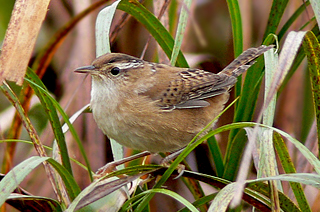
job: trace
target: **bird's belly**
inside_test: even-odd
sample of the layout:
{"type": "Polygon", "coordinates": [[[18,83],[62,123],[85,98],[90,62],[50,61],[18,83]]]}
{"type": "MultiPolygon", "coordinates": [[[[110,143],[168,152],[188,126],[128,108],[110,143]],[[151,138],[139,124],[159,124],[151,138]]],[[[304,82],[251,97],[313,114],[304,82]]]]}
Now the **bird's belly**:
{"type": "Polygon", "coordinates": [[[94,107],[92,109],[94,118],[98,126],[108,137],[113,139],[122,145],[137,150],[145,150],[153,152],[171,152],[180,149],[189,143],[196,133],[189,133],[182,129],[178,129],[171,123],[176,123],[176,120],[171,120],[171,116],[170,112],[149,111],[149,112],[138,110],[128,113],[128,110],[121,110],[121,106],[118,106],[116,110],[112,110],[110,107],[104,106],[104,108],[94,107]],[[165,115],[166,119],[162,119],[165,115]]]}
{"type": "Polygon", "coordinates": [[[169,111],[160,110],[156,105],[144,100],[143,98],[134,102],[124,101],[114,107],[110,107],[110,104],[95,104],[96,107],[92,107],[94,118],[98,126],[108,137],[113,139],[123,145],[133,149],[142,150],[147,150],[153,152],[171,152],[180,149],[188,144],[200,130],[201,130],[215,117],[219,114],[222,109],[224,104],[228,98],[228,93],[210,99],[210,106],[202,108],[190,109],[176,109],[169,111]]]}
{"type": "Polygon", "coordinates": [[[179,149],[185,146],[192,139],[193,135],[184,138],[180,137],[177,141],[175,134],[182,133],[174,129],[164,127],[159,125],[158,121],[153,121],[149,119],[148,121],[135,117],[133,121],[132,118],[126,119],[118,113],[119,114],[110,114],[103,119],[102,120],[100,115],[93,113],[98,126],[108,137],[113,139],[122,145],[133,149],[140,150],[146,150],[152,152],[171,152],[179,149]]]}

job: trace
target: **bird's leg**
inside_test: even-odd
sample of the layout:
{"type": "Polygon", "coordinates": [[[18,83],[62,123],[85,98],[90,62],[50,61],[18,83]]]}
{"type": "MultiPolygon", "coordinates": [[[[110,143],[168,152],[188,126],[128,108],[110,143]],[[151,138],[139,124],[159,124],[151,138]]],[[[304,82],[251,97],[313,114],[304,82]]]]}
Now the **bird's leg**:
{"type": "Polygon", "coordinates": [[[165,157],[161,160],[160,164],[167,164],[171,161],[178,157],[179,153],[180,155],[181,153],[185,148],[183,148],[181,149],[176,151],[171,153],[171,154],[165,157]]]}
{"type": "MultiPolygon", "coordinates": [[[[167,156],[161,160],[161,164],[165,166],[168,166],[170,161],[171,161],[178,157],[179,153],[180,155],[181,153],[185,148],[183,148],[181,149],[176,151],[167,156]]],[[[185,170],[185,166],[183,164],[179,164],[177,168],[177,170],[179,174],[178,176],[173,179],[177,179],[182,176],[185,170]]]]}
{"type": "Polygon", "coordinates": [[[98,179],[115,170],[116,167],[125,163],[128,162],[132,161],[136,159],[150,155],[151,155],[151,152],[147,151],[143,151],[143,152],[127,157],[120,160],[115,161],[108,163],[102,167],[98,169],[94,176],[95,179],[98,179]]]}

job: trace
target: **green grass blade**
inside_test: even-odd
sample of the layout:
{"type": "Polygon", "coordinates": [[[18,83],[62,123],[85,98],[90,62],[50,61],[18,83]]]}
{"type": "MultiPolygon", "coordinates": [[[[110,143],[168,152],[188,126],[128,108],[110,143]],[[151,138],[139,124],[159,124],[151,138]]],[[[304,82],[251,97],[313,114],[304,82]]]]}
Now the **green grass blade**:
{"type": "Polygon", "coordinates": [[[47,161],[57,170],[64,182],[70,198],[74,199],[81,191],[79,187],[72,176],[67,169],[53,159],[49,157],[44,157],[34,156],[27,159],[16,166],[9,172],[6,175],[0,182],[0,188],[2,192],[0,192],[0,206],[4,203],[6,199],[11,193],[22,181],[26,176],[38,166],[44,162],[47,161]]]}
{"type": "MultiPolygon", "coordinates": [[[[240,97],[238,107],[235,113],[234,122],[248,121],[252,121],[256,103],[256,101],[259,93],[261,82],[263,78],[263,65],[262,60],[260,57],[257,62],[252,69],[247,71],[247,76],[246,76],[241,96],[240,97]]],[[[230,132],[229,137],[229,141],[224,161],[225,167],[224,173],[223,177],[229,180],[234,180],[239,166],[242,153],[247,141],[244,130],[235,129],[230,132]]]]}
{"type": "MultiPolygon", "coordinates": [[[[249,183],[248,188],[245,189],[245,194],[250,196],[250,197],[255,199],[262,203],[266,204],[270,206],[271,202],[269,198],[270,189],[268,185],[264,183],[261,183],[261,181],[272,180],[282,180],[291,181],[289,180],[306,182],[315,186],[317,178],[313,176],[307,176],[311,178],[304,181],[302,176],[298,177],[299,176],[288,176],[282,175],[280,176],[269,177],[253,180],[247,180],[246,183],[249,183]]],[[[230,183],[222,189],[218,193],[215,198],[212,202],[208,211],[215,212],[219,212],[226,211],[228,207],[230,207],[229,203],[233,198],[236,191],[236,183],[230,183]]],[[[289,212],[295,211],[300,212],[299,208],[297,208],[293,202],[281,192],[279,192],[280,205],[280,209],[284,211],[289,212]]],[[[245,200],[248,200],[248,197],[244,197],[245,200]]],[[[258,206],[257,204],[252,206],[258,206]]],[[[271,212],[271,207],[270,210],[271,212]]],[[[263,210],[266,211],[268,210],[263,210]]]]}
{"type": "Polygon", "coordinates": [[[214,136],[211,136],[207,141],[209,149],[210,152],[213,158],[214,163],[216,168],[217,175],[218,177],[222,177],[224,172],[224,166],[222,154],[220,148],[216,139],[214,136]]]}
{"type": "Polygon", "coordinates": [[[234,195],[235,189],[235,184],[233,183],[231,183],[226,186],[220,191],[218,193],[213,201],[210,206],[208,210],[208,212],[221,212],[226,211],[234,195]]]}
{"type": "MultiPolygon", "coordinates": [[[[118,4],[118,9],[122,10],[128,13],[138,20],[139,22],[143,24],[152,36],[153,36],[169,58],[171,58],[172,50],[173,52],[174,41],[171,35],[170,34],[155,16],[136,0],[123,0],[118,4]]],[[[188,64],[185,59],[183,55],[180,50],[180,52],[178,56],[176,65],[180,67],[188,67],[188,64]]]]}
{"type": "Polygon", "coordinates": [[[184,35],[185,30],[188,18],[189,11],[191,4],[191,0],[184,0],[181,10],[178,25],[176,35],[174,42],[174,45],[171,57],[170,63],[174,66],[176,63],[177,58],[179,54],[182,42],[184,35]]]}
{"type": "Polygon", "coordinates": [[[93,182],[82,191],[77,197],[68,207],[66,211],[74,211],[79,209],[88,210],[88,207],[93,208],[100,204],[105,208],[119,208],[122,204],[119,205],[119,202],[126,202],[127,198],[134,190],[134,189],[128,189],[127,184],[132,182],[132,188],[133,188],[141,181],[138,179],[144,175],[147,175],[159,169],[159,166],[148,165],[147,167],[141,166],[130,167],[125,169],[114,172],[107,176],[99,179],[93,182]],[[120,178],[114,175],[124,174],[126,173],[130,174],[125,176],[124,175],[120,178]]]}
{"type": "MultiPolygon", "coordinates": [[[[284,141],[281,136],[277,133],[274,133],[274,139],[273,139],[276,150],[282,166],[286,174],[287,173],[296,173],[296,171],[293,163],[290,156],[287,148],[284,141]]],[[[302,211],[307,211],[305,212],[311,211],[310,207],[306,198],[302,187],[300,183],[290,182],[290,185],[298,203],[298,204],[302,211]]]]}
{"type": "Polygon", "coordinates": [[[62,208],[60,204],[57,200],[46,197],[38,196],[20,195],[15,193],[9,196],[6,201],[8,204],[20,211],[46,211],[63,212],[62,208]]]}
{"type": "MultiPolygon", "coordinates": [[[[235,114],[234,122],[251,120],[253,117],[256,101],[262,78],[263,71],[262,66],[260,67],[253,73],[248,72],[245,81],[242,95],[240,98],[240,105],[235,114]]],[[[238,168],[241,155],[246,142],[246,138],[244,132],[238,130],[234,130],[230,132],[229,137],[230,141],[228,144],[227,151],[225,159],[225,172],[224,177],[230,180],[234,180],[236,171],[238,168]],[[232,163],[229,162],[233,159],[232,163]],[[233,148],[236,146],[238,148],[233,148]]],[[[282,71],[275,72],[280,75],[276,77],[277,82],[274,82],[274,86],[279,87],[283,81],[283,79],[286,75],[292,64],[302,40],[305,32],[291,32],[286,39],[286,42],[280,55],[279,62],[280,67],[282,71]]],[[[270,99],[275,91],[272,87],[273,92],[269,94],[266,99],[268,105],[270,99]]],[[[260,58],[259,57],[257,65],[264,65],[259,62],[260,58]]]]}
{"type": "MultiPolygon", "coordinates": [[[[21,121],[23,124],[29,135],[38,154],[42,157],[47,157],[47,155],[38,135],[28,116],[27,115],[18,98],[7,83],[3,80],[3,85],[0,86],[0,90],[4,91],[3,92],[16,109],[17,113],[21,119],[21,121]]],[[[52,169],[47,162],[44,162],[43,164],[46,171],[47,176],[51,184],[54,191],[58,198],[60,194],[58,192],[57,186],[56,186],[54,177],[54,173],[52,169]]]]}
{"type": "MultiPolygon", "coordinates": [[[[240,55],[243,51],[243,39],[242,24],[241,13],[239,5],[238,0],[227,0],[227,3],[229,11],[231,22],[233,39],[234,55],[235,58],[240,55]]],[[[239,79],[238,80],[234,87],[235,89],[235,97],[238,97],[241,93],[241,88],[242,80],[241,76],[237,78],[239,79]]],[[[237,102],[235,106],[237,109],[238,104],[237,102]]]]}
{"type": "MultiPolygon", "coordinates": [[[[276,128],[261,124],[259,124],[251,122],[242,122],[240,123],[234,123],[227,125],[225,125],[214,130],[213,130],[203,137],[191,145],[186,148],[177,158],[168,169],[169,173],[171,174],[176,166],[178,165],[180,161],[188,155],[195,147],[205,140],[214,135],[225,131],[237,128],[252,127],[257,125],[277,132],[288,139],[289,141],[293,143],[296,147],[307,159],[314,167],[317,173],[320,173],[320,161],[302,144],[287,133],[280,130],[276,128]]],[[[138,205],[137,211],[142,211],[146,204],[143,204],[145,198],[139,206],[138,205]]],[[[307,183],[315,186],[316,184],[315,180],[312,181],[312,177],[305,182],[307,183]]],[[[280,200],[280,204],[283,204],[283,201],[281,195],[279,196],[280,200]]],[[[269,177],[271,178],[263,178],[263,180],[269,179],[273,179],[280,180],[277,178],[273,178],[269,177]]],[[[160,185],[162,185],[163,184],[162,177],[158,183],[161,181],[160,185]]],[[[301,179],[298,180],[301,181],[301,179]]],[[[149,200],[149,198],[146,199],[149,200]]],[[[148,197],[150,196],[145,196],[148,197]]],[[[293,210],[296,211],[298,210],[293,210]]]]}
{"type": "MultiPolygon", "coordinates": [[[[246,77],[243,86],[238,106],[235,111],[234,122],[246,121],[250,121],[252,120],[256,105],[256,101],[260,90],[260,87],[263,76],[263,61],[260,57],[254,66],[247,71],[246,77]]],[[[226,164],[224,176],[226,179],[233,180],[235,179],[236,170],[237,170],[242,152],[246,142],[246,139],[244,131],[240,131],[237,129],[231,131],[229,137],[229,141],[225,158],[225,164],[226,164]]],[[[275,33],[280,21],[287,4],[288,0],[283,1],[281,0],[274,0],[273,3],[264,37],[264,41],[270,33],[276,34],[275,33]]],[[[267,41],[266,45],[269,45],[271,41],[267,41]]]]}
{"type": "MultiPolygon", "coordinates": [[[[178,194],[172,191],[166,189],[160,188],[155,188],[143,192],[137,195],[126,202],[126,210],[122,209],[121,211],[129,211],[130,203],[136,201],[146,195],[151,194],[159,193],[164,194],[173,198],[178,201],[185,206],[191,211],[198,212],[198,210],[187,200],[178,194]]],[[[137,209],[136,211],[138,211],[137,209]]]]}
{"type": "Polygon", "coordinates": [[[16,166],[9,172],[6,175],[0,182],[0,191],[1,189],[0,196],[0,207],[6,200],[6,199],[22,181],[30,172],[43,162],[47,160],[48,158],[49,157],[44,157],[34,156],[27,159],[16,166]]]}
{"type": "MultiPolygon", "coordinates": [[[[255,207],[261,211],[270,211],[271,202],[270,201],[270,188],[268,184],[262,182],[256,181],[256,182],[248,184],[244,191],[243,200],[249,204],[255,207]]],[[[220,178],[208,175],[190,171],[184,171],[184,177],[185,177],[200,181],[210,185],[218,189],[222,189],[226,186],[233,182],[220,178]]],[[[297,206],[285,195],[281,192],[279,192],[280,208],[284,211],[290,212],[295,211],[301,212],[297,206]]],[[[201,200],[201,204],[205,204],[212,200],[212,195],[208,195],[210,196],[205,197],[201,200]]],[[[307,176],[312,179],[310,179],[310,183],[314,183],[317,177],[311,176],[307,176]]],[[[219,199],[214,201],[220,201],[219,199]]],[[[194,204],[198,202],[197,200],[194,204]]]]}
{"type": "MultiPolygon", "coordinates": [[[[278,66],[273,78],[272,83],[266,97],[265,98],[264,105],[262,109],[264,111],[268,105],[269,105],[273,98],[276,94],[286,75],[291,67],[295,57],[302,42],[305,34],[305,32],[300,31],[298,32],[290,32],[287,37],[284,44],[281,52],[279,58],[278,66]]],[[[244,188],[244,182],[247,176],[249,170],[252,151],[253,147],[252,141],[256,139],[254,138],[249,141],[242,158],[241,165],[238,174],[237,181],[238,186],[236,194],[231,204],[234,206],[240,204],[242,192],[241,190],[244,188]]],[[[260,123],[261,117],[261,112],[260,112],[257,119],[260,123]]],[[[254,132],[253,137],[257,136],[254,132]]],[[[256,127],[254,130],[256,131],[256,127]]]]}
{"type": "Polygon", "coordinates": [[[284,174],[276,176],[268,177],[252,180],[248,180],[247,183],[262,181],[269,180],[279,180],[293,182],[301,183],[312,186],[319,189],[320,187],[320,175],[316,174],[304,173],[295,173],[291,174],[284,174]]]}
{"type": "MultiPolygon", "coordinates": [[[[216,197],[217,193],[214,193],[203,197],[199,199],[194,202],[193,203],[193,204],[195,207],[199,207],[208,203],[214,199],[216,197]]],[[[179,212],[186,212],[190,211],[186,208],[184,208],[178,211],[179,212]]]]}
{"type": "Polygon", "coordinates": [[[243,51],[243,41],[242,24],[241,13],[238,1],[236,0],[227,0],[227,3],[230,15],[232,30],[234,46],[234,56],[236,57],[240,55],[243,51]]]}
{"type": "Polygon", "coordinates": [[[300,142],[287,133],[280,130],[276,128],[264,125],[259,125],[270,129],[271,129],[275,131],[283,136],[291,142],[304,156],[314,168],[315,171],[319,174],[320,174],[320,162],[318,158],[306,147],[300,142]]]}
{"type": "MultiPolygon", "coordinates": [[[[246,72],[246,76],[244,82],[238,106],[235,111],[234,118],[233,122],[251,121],[253,118],[258,96],[259,94],[261,83],[263,78],[263,74],[264,62],[261,56],[254,65],[246,72]]],[[[224,160],[225,168],[223,177],[229,180],[234,180],[239,166],[240,160],[242,153],[247,141],[247,138],[244,131],[239,129],[235,129],[230,131],[226,154],[224,160]]]]}
{"type": "Polygon", "coordinates": [[[287,0],[274,0],[271,8],[269,17],[263,40],[265,40],[268,36],[270,34],[276,34],[276,31],[279,25],[281,19],[283,15],[287,5],[289,1],[287,0]]]}
{"type": "MultiPolygon", "coordinates": [[[[271,129],[277,132],[286,138],[296,146],[296,147],[306,158],[313,166],[315,170],[319,175],[320,171],[320,161],[302,144],[287,133],[275,128],[265,125],[253,123],[251,123],[252,125],[251,126],[256,125],[270,129],[271,129]]],[[[214,129],[214,134],[218,133],[217,131],[221,132],[226,130],[228,129],[229,130],[235,128],[245,127],[245,125],[250,126],[250,124],[250,123],[251,122],[244,122],[240,123],[234,123],[229,125],[223,126],[215,130],[214,129]]],[[[305,182],[305,183],[313,185],[313,186],[317,186],[317,184],[313,181],[314,182],[308,181],[310,182],[305,182]]],[[[280,198],[280,205],[282,200],[280,198]]],[[[269,178],[272,179],[276,179],[274,178],[269,178]]],[[[210,132],[208,135],[211,134],[210,132]]]]}
{"type": "Polygon", "coordinates": [[[96,22],[96,57],[98,57],[104,54],[112,52],[111,51],[109,39],[109,36],[111,24],[117,7],[120,1],[121,0],[119,0],[108,6],[106,7],[100,11],[97,17],[96,22]]]}
{"type": "Polygon", "coordinates": [[[283,26],[278,34],[278,37],[279,41],[280,41],[288,30],[292,25],[295,20],[305,11],[307,6],[310,5],[310,1],[305,1],[307,2],[303,2],[302,4],[294,13],[287,21],[283,26]]]}
{"type": "MultiPolygon", "coordinates": [[[[268,51],[265,54],[265,92],[264,97],[265,95],[265,102],[268,95],[272,84],[272,80],[274,79],[275,73],[277,69],[278,63],[278,55],[273,49],[268,51]]],[[[271,100],[270,104],[267,107],[265,111],[263,111],[263,124],[265,124],[271,126],[273,125],[275,113],[276,101],[277,97],[278,96],[274,95],[271,100]]]]}
{"type": "Polygon", "coordinates": [[[56,168],[55,169],[59,174],[64,183],[70,199],[73,200],[74,200],[81,191],[80,187],[78,185],[73,177],[67,170],[67,169],[55,160],[51,158],[48,158],[48,163],[50,163],[52,167],[56,168]]]}
{"type": "Polygon", "coordinates": [[[2,192],[0,194],[0,205],[4,204],[3,203],[10,194],[22,181],[31,171],[44,162],[47,161],[56,169],[62,178],[65,184],[70,198],[73,199],[81,191],[74,179],[70,174],[64,167],[50,157],[44,157],[34,156],[27,159],[16,166],[1,180],[0,184],[0,188],[2,192]]]}
{"type": "Polygon", "coordinates": [[[55,107],[57,109],[68,126],[72,135],[77,143],[79,148],[80,152],[84,159],[87,167],[90,179],[93,180],[92,176],[91,167],[88,159],[85,152],[84,148],[78,135],[72,124],[70,123],[69,118],[65,112],[61,107],[59,103],[49,94],[47,90],[44,89],[40,86],[27,78],[24,80],[28,81],[29,84],[33,84],[34,86],[38,87],[39,91],[40,91],[46,95],[46,97],[48,97],[55,107]]]}
{"type": "MultiPolygon", "coordinates": [[[[25,143],[26,144],[33,145],[33,142],[25,140],[13,139],[7,139],[3,140],[0,140],[0,143],[15,142],[25,143]]],[[[87,167],[85,166],[81,163],[75,159],[71,158],[69,159],[78,165],[78,166],[82,167],[82,168],[87,170],[87,167]]],[[[53,148],[45,145],[43,145],[44,149],[46,149],[52,151],[53,151],[53,148]]]]}
{"type": "MultiPolygon", "coordinates": [[[[279,175],[278,166],[277,167],[276,157],[273,144],[273,133],[271,130],[267,130],[260,128],[260,135],[258,140],[260,149],[260,157],[258,171],[258,178],[265,176],[274,176],[279,175]]],[[[264,96],[267,97],[269,92],[272,85],[272,81],[276,72],[278,64],[278,55],[273,48],[272,50],[267,51],[264,55],[265,57],[265,92],[264,96]]],[[[267,107],[263,112],[263,118],[262,122],[266,125],[273,126],[274,119],[275,115],[276,101],[277,98],[275,94],[271,100],[269,105],[267,107]]],[[[278,190],[283,191],[282,186],[280,181],[269,181],[271,192],[270,191],[272,202],[271,200],[272,210],[280,207],[279,202],[278,190]]]]}
{"type": "MultiPolygon", "coordinates": [[[[258,199],[268,205],[271,205],[271,203],[269,198],[266,199],[265,197],[269,197],[270,195],[270,187],[268,184],[261,182],[256,182],[252,184],[251,183],[247,185],[247,187],[245,190],[245,192],[249,195],[258,199]]],[[[291,199],[287,196],[281,192],[279,190],[278,195],[279,193],[279,199],[281,211],[282,210],[286,212],[301,212],[301,211],[291,199]]]]}
{"type": "Polygon", "coordinates": [[[320,4],[318,0],[310,0],[312,8],[314,12],[318,25],[319,28],[320,25],[320,4]]]}
{"type": "Polygon", "coordinates": [[[312,88],[309,72],[307,71],[303,73],[303,92],[302,107],[301,116],[302,118],[300,126],[304,126],[301,129],[299,139],[301,142],[305,144],[309,135],[310,135],[311,131],[315,118],[315,108],[313,103],[312,88]]]}
{"type": "MultiPolygon", "coordinates": [[[[187,178],[183,178],[185,177],[181,178],[182,181],[190,192],[195,200],[201,199],[201,198],[205,196],[205,192],[204,192],[202,187],[199,181],[194,180],[187,178]]],[[[200,212],[207,212],[207,210],[208,206],[206,205],[200,204],[202,205],[197,206],[193,204],[195,206],[199,208],[200,212]]],[[[191,168],[189,167],[186,169],[190,170],[191,168]]]]}
{"type": "Polygon", "coordinates": [[[61,157],[62,163],[70,173],[71,174],[72,174],[72,170],[70,162],[70,160],[66,143],[64,133],[63,135],[62,128],[58,115],[55,107],[48,96],[50,94],[42,92],[39,88],[40,87],[45,90],[47,91],[47,90],[42,82],[36,74],[30,69],[28,69],[25,77],[39,86],[36,86],[30,82],[29,85],[35,92],[35,93],[38,97],[44,109],[48,116],[49,121],[51,125],[52,129],[53,132],[61,153],[61,157]]]}
{"type": "Polygon", "coordinates": [[[319,82],[320,74],[320,46],[318,41],[314,34],[310,31],[308,31],[305,37],[304,44],[303,42],[304,51],[307,57],[308,61],[308,66],[310,78],[312,85],[312,89],[314,104],[316,116],[317,129],[318,139],[318,146],[320,146],[320,107],[319,109],[320,101],[320,86],[319,82]]]}
{"type": "MultiPolygon", "coordinates": [[[[287,75],[279,89],[279,93],[281,93],[286,86],[289,81],[290,80],[292,76],[298,68],[305,57],[305,55],[304,50],[303,52],[301,48],[297,55],[291,69],[287,75]]],[[[316,35],[318,39],[320,34],[319,29],[316,25],[311,31],[316,35]]]]}
{"type": "MultiPolygon", "coordinates": [[[[33,145],[33,142],[31,141],[26,140],[12,139],[6,139],[4,140],[0,140],[0,143],[12,142],[16,142],[28,144],[33,145]]],[[[52,152],[52,148],[48,146],[44,145],[43,146],[44,148],[48,150],[51,150],[52,152]]]]}

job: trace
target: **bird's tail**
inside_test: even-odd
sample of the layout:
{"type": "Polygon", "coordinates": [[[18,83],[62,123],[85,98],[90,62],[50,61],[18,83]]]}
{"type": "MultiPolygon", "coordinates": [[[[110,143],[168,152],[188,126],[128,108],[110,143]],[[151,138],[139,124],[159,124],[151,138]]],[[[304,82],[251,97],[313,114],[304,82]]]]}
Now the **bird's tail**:
{"type": "Polygon", "coordinates": [[[255,63],[255,59],[265,52],[274,47],[274,45],[267,46],[263,45],[262,46],[255,48],[250,48],[245,51],[235,59],[226,67],[218,74],[224,73],[223,74],[231,75],[237,77],[247,70],[249,67],[255,63]]]}

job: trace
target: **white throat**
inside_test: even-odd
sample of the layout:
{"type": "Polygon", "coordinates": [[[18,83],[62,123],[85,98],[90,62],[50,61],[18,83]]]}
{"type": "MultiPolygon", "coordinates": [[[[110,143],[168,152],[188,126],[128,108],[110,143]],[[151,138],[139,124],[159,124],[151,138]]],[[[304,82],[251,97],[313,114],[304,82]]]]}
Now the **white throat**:
{"type": "Polygon", "coordinates": [[[103,107],[103,108],[107,107],[111,110],[116,107],[117,107],[118,102],[119,94],[117,87],[117,85],[111,80],[106,79],[106,80],[103,79],[98,76],[92,76],[92,80],[91,99],[91,107],[93,111],[101,109],[98,107],[103,107]]]}

